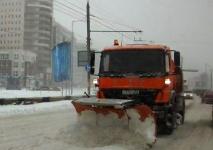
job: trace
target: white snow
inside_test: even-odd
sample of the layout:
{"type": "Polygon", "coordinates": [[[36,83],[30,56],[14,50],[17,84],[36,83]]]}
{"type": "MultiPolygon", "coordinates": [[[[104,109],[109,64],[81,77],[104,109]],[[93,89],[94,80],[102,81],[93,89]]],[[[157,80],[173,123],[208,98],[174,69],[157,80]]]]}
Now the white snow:
{"type": "Polygon", "coordinates": [[[129,124],[130,130],[131,130],[137,134],[143,135],[142,136],[146,139],[143,139],[147,141],[145,142],[151,145],[155,143],[154,142],[156,141],[156,125],[155,120],[153,116],[150,116],[143,121],[143,123],[141,123],[140,119],[140,115],[135,111],[137,110],[132,109],[128,109],[130,110],[126,110],[128,111],[128,115],[129,115],[131,119],[130,118],[129,124]]]}
{"type": "MultiPolygon", "coordinates": [[[[62,95],[62,91],[40,91],[26,90],[22,89],[24,90],[10,90],[0,89],[0,98],[21,98],[25,97],[23,98],[34,97],[41,97],[58,96],[68,96],[68,92],[67,92],[64,90],[62,95]]],[[[84,95],[84,92],[86,92],[86,89],[80,88],[74,88],[73,90],[73,94],[71,95],[75,96],[79,96],[84,95]]]]}
{"type": "MultiPolygon", "coordinates": [[[[151,143],[154,138],[152,130],[153,128],[153,119],[149,118],[145,120],[145,124],[142,126],[140,125],[141,129],[137,128],[135,133],[131,131],[131,126],[129,129],[129,123],[127,117],[123,117],[122,119],[118,119],[118,117],[115,113],[111,113],[106,116],[102,115],[101,114],[97,115],[90,111],[85,111],[81,117],[77,117],[78,115],[75,110],[70,101],[61,101],[57,102],[41,103],[30,105],[12,105],[0,106],[0,119],[4,121],[4,118],[15,116],[29,116],[32,114],[42,115],[44,112],[48,117],[48,114],[52,116],[52,112],[62,112],[66,111],[68,116],[70,119],[67,121],[63,120],[64,115],[61,119],[61,122],[55,123],[61,126],[58,130],[53,133],[58,132],[60,133],[59,139],[64,142],[62,143],[57,140],[54,140],[59,142],[45,143],[38,148],[41,150],[52,147],[53,150],[59,149],[88,150],[134,150],[139,149],[143,150],[147,146],[147,142],[151,143]],[[145,129],[149,130],[143,136],[142,131],[145,129]],[[70,122],[70,125],[64,124],[63,126],[63,122],[70,122]],[[147,136],[148,140],[144,136],[147,136]]],[[[19,93],[16,93],[9,95],[14,97],[25,95],[23,90],[19,93]]],[[[138,116],[132,112],[134,117],[138,119],[138,116]]],[[[50,94],[50,92],[41,91],[45,94],[50,94]]],[[[51,135],[49,131],[43,131],[47,134],[51,135]]],[[[28,93],[28,96],[32,96],[32,93],[28,93]]],[[[136,121],[137,122],[131,122],[137,124],[141,123],[136,121]]],[[[56,115],[60,118],[60,113],[56,115]]],[[[5,93],[10,93],[9,91],[5,91],[5,93]]],[[[26,126],[27,129],[31,127],[26,126]]],[[[79,90],[78,92],[83,92],[79,90]]],[[[54,128],[54,126],[50,128],[54,128]]],[[[36,129],[35,132],[36,135],[36,129]]]]}
{"type": "MultiPolygon", "coordinates": [[[[43,112],[46,112],[50,114],[54,111],[59,111],[65,110],[69,111],[68,115],[70,116],[70,125],[59,129],[60,133],[60,137],[57,137],[65,143],[62,146],[61,142],[57,143],[47,143],[38,148],[42,150],[46,147],[53,147],[54,150],[58,147],[63,149],[84,150],[132,150],[139,149],[143,150],[146,147],[144,139],[145,138],[140,135],[130,131],[128,127],[128,123],[124,124],[125,118],[118,122],[122,123],[120,124],[114,122],[118,119],[114,113],[107,115],[109,116],[98,115],[98,117],[101,122],[97,127],[96,125],[95,118],[90,117],[95,114],[91,112],[85,112],[83,117],[88,121],[92,121],[94,124],[91,126],[87,124],[81,123],[83,122],[77,120],[78,116],[71,104],[70,101],[60,101],[58,102],[42,103],[30,105],[16,105],[0,106],[0,118],[2,121],[6,117],[10,116],[19,115],[30,116],[30,114],[35,114],[42,115],[43,112]]],[[[63,117],[62,118],[62,122],[64,122],[63,117]]],[[[59,122],[55,124],[60,124],[59,122]]],[[[28,126],[25,127],[28,128],[28,126]]]]}
{"type": "Polygon", "coordinates": [[[58,102],[40,103],[32,105],[6,105],[0,106],[0,117],[4,117],[18,115],[27,115],[35,113],[39,113],[52,111],[56,111],[66,109],[70,109],[72,104],[71,103],[70,101],[58,101],[58,102]]]}
{"type": "MultiPolygon", "coordinates": [[[[80,131],[80,136],[84,135],[85,136],[79,138],[85,140],[85,142],[88,142],[87,137],[88,134],[92,139],[95,139],[95,142],[102,143],[111,143],[113,142],[125,144],[125,138],[129,139],[126,141],[129,146],[129,142],[135,145],[139,144],[146,148],[147,145],[152,145],[155,143],[156,139],[156,130],[155,119],[151,116],[150,116],[144,120],[146,121],[141,122],[139,118],[140,118],[139,114],[133,109],[127,110],[128,114],[128,115],[131,119],[129,121],[127,116],[126,115],[119,119],[117,114],[112,112],[106,115],[98,114],[92,111],[83,111],[78,117],[78,127],[82,127],[80,131]],[[101,141],[98,141],[100,137],[101,141]],[[91,134],[94,133],[96,134],[91,134]]],[[[89,145],[93,145],[93,143],[89,143],[89,145]]]]}

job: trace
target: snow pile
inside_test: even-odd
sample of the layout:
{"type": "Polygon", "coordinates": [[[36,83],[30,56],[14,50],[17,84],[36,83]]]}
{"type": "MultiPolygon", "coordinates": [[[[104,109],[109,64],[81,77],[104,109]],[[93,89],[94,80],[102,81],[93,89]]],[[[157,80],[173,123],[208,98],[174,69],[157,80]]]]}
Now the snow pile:
{"type": "MultiPolygon", "coordinates": [[[[72,145],[81,149],[99,149],[103,150],[114,149],[132,150],[139,149],[141,150],[146,148],[148,143],[150,145],[154,143],[155,138],[153,134],[153,130],[155,133],[155,128],[153,128],[153,118],[147,118],[143,124],[136,121],[131,123],[131,129],[129,126],[129,122],[126,116],[119,120],[118,117],[115,113],[111,113],[105,116],[100,114],[96,115],[96,113],[91,111],[85,111],[80,115],[79,115],[75,124],[67,129],[61,132],[64,140],[66,139],[65,143],[72,145]],[[133,132],[132,129],[133,126],[137,128],[133,132]],[[146,133],[142,134],[142,131],[146,133]],[[132,124],[137,123],[134,125],[132,124]]],[[[136,116],[138,115],[133,114],[136,116]]]]}
{"type": "Polygon", "coordinates": [[[129,126],[130,130],[134,131],[137,134],[139,134],[143,136],[144,138],[145,136],[146,143],[150,144],[151,146],[154,142],[155,144],[156,138],[156,128],[155,119],[151,116],[150,116],[144,120],[142,124],[140,120],[140,115],[136,112],[137,111],[133,109],[129,109],[128,112],[128,114],[130,117],[131,118],[129,122],[129,126]]]}
{"type": "Polygon", "coordinates": [[[79,115],[78,120],[79,124],[81,124],[87,126],[99,126],[103,127],[118,126],[128,126],[128,120],[127,116],[125,116],[119,119],[117,114],[115,113],[110,113],[106,115],[101,114],[97,114],[93,111],[87,110],[89,111],[85,111],[81,112],[81,115],[79,115]]]}
{"type": "MultiPolygon", "coordinates": [[[[42,97],[59,96],[67,96],[68,92],[66,94],[66,91],[38,91],[26,90],[22,89],[24,90],[0,90],[0,98],[21,98],[25,97],[23,98],[34,97],[42,97]]],[[[81,88],[75,88],[74,87],[72,96],[79,96],[84,95],[84,92],[88,90],[81,88]]]]}
{"type": "Polygon", "coordinates": [[[67,109],[71,109],[71,105],[70,101],[60,101],[58,102],[44,103],[40,103],[32,105],[6,105],[0,106],[0,117],[4,117],[18,115],[28,115],[33,113],[37,113],[53,111],[54,109],[54,111],[67,109]]]}
{"type": "MultiPolygon", "coordinates": [[[[70,123],[59,130],[56,138],[59,143],[64,143],[63,145],[64,149],[83,150],[134,150],[138,149],[142,150],[147,147],[147,143],[152,143],[149,140],[153,138],[153,119],[148,117],[142,125],[140,121],[128,121],[127,117],[123,117],[122,119],[118,119],[118,117],[115,113],[111,113],[106,116],[100,115],[102,114],[97,115],[91,111],[84,111],[80,117],[76,117],[79,115],[75,111],[74,107],[72,107],[70,101],[60,101],[58,102],[42,103],[31,105],[18,105],[0,106],[0,115],[1,119],[8,116],[18,115],[41,114],[44,112],[50,112],[64,110],[68,110],[70,118],[70,123]],[[142,133],[146,130],[146,132],[142,133]]],[[[138,115],[134,111],[130,111],[131,117],[138,120],[138,115]]],[[[44,149],[46,147],[39,147],[44,149]]]]}

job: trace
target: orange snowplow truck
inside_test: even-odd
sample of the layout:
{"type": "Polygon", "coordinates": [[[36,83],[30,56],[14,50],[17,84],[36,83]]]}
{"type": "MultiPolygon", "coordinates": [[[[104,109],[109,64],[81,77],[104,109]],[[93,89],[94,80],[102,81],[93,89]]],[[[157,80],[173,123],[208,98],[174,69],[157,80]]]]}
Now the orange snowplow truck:
{"type": "MultiPolygon", "coordinates": [[[[184,98],[182,96],[183,77],[181,68],[180,55],[179,51],[171,50],[168,46],[151,44],[133,44],[123,46],[115,45],[105,49],[101,52],[100,67],[96,85],[98,88],[97,97],[84,98],[72,102],[79,115],[81,115],[85,112],[94,112],[94,114],[99,115],[106,116],[113,113],[117,115],[118,119],[121,119],[126,116],[129,125],[134,126],[134,128],[140,128],[140,125],[136,123],[135,118],[132,112],[134,111],[137,115],[139,120],[142,124],[152,117],[149,126],[156,125],[153,129],[153,134],[156,134],[155,128],[159,129],[165,133],[170,134],[179,124],[183,124],[184,120],[185,106],[184,98]],[[134,125],[130,124],[133,120],[134,125]]],[[[94,52],[91,55],[91,64],[94,68],[94,52]]],[[[94,70],[92,70],[90,74],[94,74],[94,70]]],[[[138,129],[132,129],[138,133],[138,129]]],[[[147,127],[145,130],[150,130],[147,127]]],[[[152,138],[153,142],[156,139],[152,138]]]]}

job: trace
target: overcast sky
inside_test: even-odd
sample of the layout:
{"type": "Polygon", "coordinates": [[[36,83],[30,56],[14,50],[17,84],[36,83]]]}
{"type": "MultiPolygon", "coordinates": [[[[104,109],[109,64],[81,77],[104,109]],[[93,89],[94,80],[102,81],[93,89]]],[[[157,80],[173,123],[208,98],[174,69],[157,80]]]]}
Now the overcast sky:
{"type": "MultiPolygon", "coordinates": [[[[168,45],[173,49],[181,51],[184,59],[184,68],[190,68],[203,70],[206,63],[213,66],[213,49],[212,45],[213,41],[213,0],[90,0],[91,14],[96,17],[91,21],[91,29],[100,30],[111,30],[112,27],[115,30],[130,30],[139,29],[143,30],[143,34],[126,34],[122,37],[121,34],[107,33],[91,33],[92,37],[92,47],[98,49],[102,49],[103,47],[112,45],[114,39],[123,40],[123,43],[133,43],[133,38],[141,38],[144,40],[151,41],[168,45]],[[110,28],[106,28],[99,23],[107,24],[110,28]]],[[[82,16],[73,14],[66,9],[62,10],[72,14],[72,16],[65,15],[65,14],[58,11],[54,11],[54,15],[56,20],[71,30],[72,20],[81,19],[86,19],[82,16]]],[[[74,28],[75,34],[78,40],[82,42],[86,42],[86,22],[76,22],[74,28]]],[[[86,5],[86,0],[65,0],[80,7],[85,11],[86,5]]],[[[69,4],[62,0],[53,0],[63,2],[68,6],[77,9],[72,5],[69,4]]],[[[57,9],[60,9],[57,3],[57,9]]]]}

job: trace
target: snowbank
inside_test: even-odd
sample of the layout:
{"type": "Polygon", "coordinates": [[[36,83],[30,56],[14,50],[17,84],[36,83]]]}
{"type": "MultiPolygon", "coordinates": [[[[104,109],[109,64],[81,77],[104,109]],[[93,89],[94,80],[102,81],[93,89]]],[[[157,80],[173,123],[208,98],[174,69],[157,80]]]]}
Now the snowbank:
{"type": "MultiPolygon", "coordinates": [[[[62,91],[40,91],[24,90],[0,90],[0,98],[21,98],[25,97],[23,98],[34,97],[41,97],[58,96],[68,96],[68,91],[67,94],[66,94],[65,90],[62,94],[62,91]]],[[[83,93],[87,90],[85,89],[84,89],[77,88],[73,89],[73,96],[80,96],[85,94],[83,93]]]]}
{"type": "MultiPolygon", "coordinates": [[[[65,114],[70,116],[70,123],[68,126],[64,126],[59,131],[60,134],[56,137],[61,140],[65,143],[62,145],[63,149],[84,150],[131,150],[139,149],[142,150],[146,146],[144,143],[144,138],[138,134],[131,132],[126,126],[115,124],[115,116],[108,116],[108,119],[102,118],[104,121],[101,126],[93,126],[87,125],[77,121],[77,114],[69,101],[58,101],[60,102],[41,103],[30,105],[16,105],[0,106],[0,119],[4,119],[6,117],[19,115],[42,114],[42,112],[50,112],[63,110],[67,110],[71,113],[65,114]],[[112,121],[110,118],[112,117],[112,121]]],[[[47,146],[48,150],[52,144],[48,143],[38,148],[43,150],[47,146]]],[[[53,145],[56,144],[52,149],[57,149],[57,146],[61,146],[56,143],[52,143],[53,145]]],[[[63,116],[62,119],[60,123],[63,124],[63,116]]],[[[87,118],[87,122],[91,119],[93,118],[87,118]]],[[[102,117],[104,116],[99,116],[102,117]]]]}
{"type": "Polygon", "coordinates": [[[0,106],[0,117],[4,117],[18,115],[29,115],[29,114],[45,112],[61,110],[67,109],[71,109],[71,105],[70,101],[59,101],[59,102],[41,103],[30,105],[6,105],[0,106]]]}

